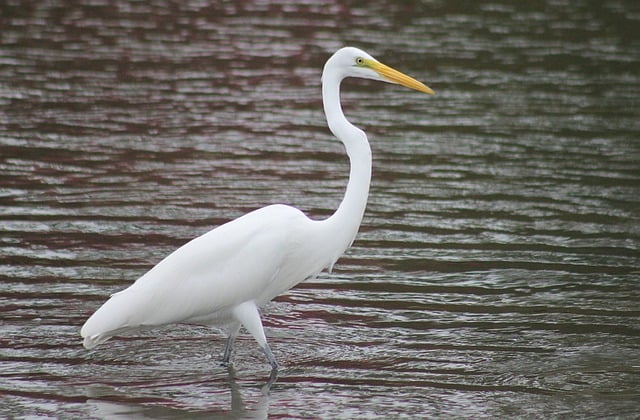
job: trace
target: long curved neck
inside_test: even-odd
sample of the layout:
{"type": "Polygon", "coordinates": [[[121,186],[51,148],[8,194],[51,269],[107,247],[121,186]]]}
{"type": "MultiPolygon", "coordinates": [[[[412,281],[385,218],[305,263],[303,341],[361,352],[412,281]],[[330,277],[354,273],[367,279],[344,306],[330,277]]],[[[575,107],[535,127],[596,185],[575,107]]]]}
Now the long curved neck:
{"type": "Polygon", "coordinates": [[[322,83],[323,105],[329,127],[332,132],[344,145],[350,161],[350,175],[344,198],[336,211],[326,222],[334,227],[333,231],[334,239],[343,241],[343,248],[340,253],[350,246],[357,232],[364,214],[367,201],[371,176],[371,150],[365,133],[350,123],[343,114],[340,103],[340,85],[342,78],[339,74],[333,73],[324,69],[322,83]]]}

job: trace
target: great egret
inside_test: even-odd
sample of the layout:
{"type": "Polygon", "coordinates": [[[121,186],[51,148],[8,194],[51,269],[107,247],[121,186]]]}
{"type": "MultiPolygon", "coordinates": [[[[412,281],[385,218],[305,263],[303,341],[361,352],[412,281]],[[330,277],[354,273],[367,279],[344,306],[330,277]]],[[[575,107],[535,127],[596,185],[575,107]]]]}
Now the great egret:
{"type": "Polygon", "coordinates": [[[190,241],[166,257],[128,288],[112,295],[86,322],[81,330],[85,348],[90,349],[114,336],[141,328],[175,323],[198,324],[227,327],[229,334],[222,361],[229,363],[235,339],[242,325],[255,338],[273,369],[277,369],[277,362],[267,342],[258,308],[305,279],[314,277],[325,268],[331,269],[336,261],[353,242],[365,211],[371,176],[371,150],[365,133],[347,120],[342,111],[339,97],[341,81],[348,77],[357,77],[399,84],[429,94],[435,93],[422,83],[381,63],[360,49],[346,46],[333,54],[325,64],[322,75],[322,94],[325,113],[330,131],[343,143],[350,161],[350,174],[344,197],[335,213],[325,220],[312,220],[296,208],[284,205],[272,205],[256,210],[216,228],[190,241]]]}

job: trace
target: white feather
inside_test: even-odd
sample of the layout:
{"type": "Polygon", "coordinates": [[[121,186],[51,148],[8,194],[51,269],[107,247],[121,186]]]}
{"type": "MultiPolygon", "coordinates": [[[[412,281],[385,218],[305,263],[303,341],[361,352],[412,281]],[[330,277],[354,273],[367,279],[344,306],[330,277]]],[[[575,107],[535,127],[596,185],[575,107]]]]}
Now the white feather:
{"type": "Polygon", "coordinates": [[[227,362],[240,325],[245,325],[258,342],[273,367],[278,367],[267,343],[260,319],[258,308],[303,280],[316,275],[324,268],[331,267],[354,240],[365,210],[371,174],[371,151],[365,133],[348,122],[341,110],[339,94],[341,81],[350,76],[389,81],[430,93],[430,89],[413,79],[383,65],[361,50],[347,47],[336,52],[325,64],[322,79],[322,91],[324,108],[330,130],[343,142],[351,163],[350,174],[344,198],[335,213],[326,220],[314,221],[295,208],[283,205],[273,205],[252,212],[216,228],[184,245],[165,258],[128,288],[115,294],[87,320],[81,330],[85,348],[92,348],[114,336],[142,328],[174,323],[195,323],[209,325],[230,325],[230,334],[224,358],[227,362]]]}

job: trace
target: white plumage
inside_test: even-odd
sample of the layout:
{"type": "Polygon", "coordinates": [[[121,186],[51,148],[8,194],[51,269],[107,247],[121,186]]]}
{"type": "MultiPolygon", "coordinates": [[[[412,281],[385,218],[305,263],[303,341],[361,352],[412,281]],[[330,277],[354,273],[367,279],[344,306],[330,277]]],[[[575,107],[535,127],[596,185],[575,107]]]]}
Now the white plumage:
{"type": "Polygon", "coordinates": [[[327,61],[323,73],[323,103],[330,129],[344,144],[351,163],[350,176],[344,198],[336,212],[328,219],[317,221],[309,219],[299,209],[283,205],[272,205],[256,210],[216,228],[184,245],[165,258],[128,288],[115,294],[87,320],[81,330],[85,347],[90,349],[114,336],[143,328],[175,323],[187,323],[229,327],[229,337],[223,358],[224,363],[229,361],[235,337],[242,325],[254,336],[274,369],[278,366],[266,340],[258,309],[278,295],[326,268],[331,268],[340,255],[350,246],[357,232],[365,210],[371,174],[371,154],[366,134],[346,120],[340,107],[339,90],[341,81],[348,76],[361,77],[401,84],[426,93],[433,93],[427,86],[380,63],[361,50],[348,47],[338,51],[327,61]]]}

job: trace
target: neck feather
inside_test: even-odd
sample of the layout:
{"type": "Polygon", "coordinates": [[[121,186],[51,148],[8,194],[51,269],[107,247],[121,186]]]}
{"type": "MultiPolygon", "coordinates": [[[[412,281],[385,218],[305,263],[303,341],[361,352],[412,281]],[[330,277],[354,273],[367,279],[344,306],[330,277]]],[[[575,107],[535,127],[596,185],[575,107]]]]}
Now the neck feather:
{"type": "Polygon", "coordinates": [[[329,127],[332,132],[344,145],[350,161],[350,174],[349,179],[344,197],[336,212],[325,222],[333,226],[332,231],[336,239],[344,242],[344,248],[340,250],[340,254],[350,246],[358,230],[363,217],[367,201],[371,176],[371,150],[365,133],[350,123],[345,117],[340,104],[340,85],[342,78],[339,74],[328,73],[325,67],[322,88],[324,109],[329,127]]]}

